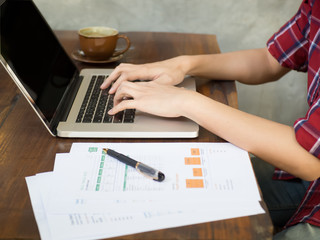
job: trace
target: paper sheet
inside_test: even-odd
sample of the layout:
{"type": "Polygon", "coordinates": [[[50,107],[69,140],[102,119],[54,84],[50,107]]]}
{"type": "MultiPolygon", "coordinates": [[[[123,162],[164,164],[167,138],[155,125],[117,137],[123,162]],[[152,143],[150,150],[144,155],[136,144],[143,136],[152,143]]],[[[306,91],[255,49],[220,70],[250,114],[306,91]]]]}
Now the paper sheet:
{"type": "Polygon", "coordinates": [[[69,154],[57,154],[53,172],[38,175],[26,178],[33,207],[42,239],[79,239],[104,238],[185,225],[262,213],[264,212],[259,203],[260,197],[247,152],[226,143],[89,143],[74,143],[69,154]],[[135,159],[158,169],[166,174],[166,180],[160,183],[151,180],[139,174],[132,168],[102,153],[105,147],[124,153],[135,159]]]}

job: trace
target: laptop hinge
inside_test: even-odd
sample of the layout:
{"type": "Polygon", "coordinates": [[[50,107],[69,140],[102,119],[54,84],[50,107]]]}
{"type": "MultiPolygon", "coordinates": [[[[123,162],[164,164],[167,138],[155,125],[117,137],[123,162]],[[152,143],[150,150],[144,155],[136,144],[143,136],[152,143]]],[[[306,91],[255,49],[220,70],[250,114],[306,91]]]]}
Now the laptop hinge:
{"type": "Polygon", "coordinates": [[[56,129],[60,121],[66,121],[73,104],[73,103],[83,79],[83,76],[79,75],[79,72],[77,71],[70,85],[66,91],[58,107],[56,113],[52,119],[50,123],[50,127],[53,132],[56,136],[57,131],[56,129]]]}

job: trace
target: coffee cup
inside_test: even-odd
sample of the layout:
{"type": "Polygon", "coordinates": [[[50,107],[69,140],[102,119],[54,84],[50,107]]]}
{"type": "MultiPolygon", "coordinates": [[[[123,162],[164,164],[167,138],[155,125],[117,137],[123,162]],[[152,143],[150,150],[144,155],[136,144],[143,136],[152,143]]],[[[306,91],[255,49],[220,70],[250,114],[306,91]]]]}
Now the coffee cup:
{"type": "Polygon", "coordinates": [[[116,57],[122,54],[128,50],[130,46],[130,41],[128,37],[119,33],[119,31],[113,28],[96,26],[97,27],[89,27],[83,28],[78,31],[79,40],[81,49],[84,53],[86,57],[98,60],[104,60],[108,59],[112,57],[116,57]],[[117,44],[120,38],[126,40],[126,47],[121,50],[116,50],[117,44]]]}

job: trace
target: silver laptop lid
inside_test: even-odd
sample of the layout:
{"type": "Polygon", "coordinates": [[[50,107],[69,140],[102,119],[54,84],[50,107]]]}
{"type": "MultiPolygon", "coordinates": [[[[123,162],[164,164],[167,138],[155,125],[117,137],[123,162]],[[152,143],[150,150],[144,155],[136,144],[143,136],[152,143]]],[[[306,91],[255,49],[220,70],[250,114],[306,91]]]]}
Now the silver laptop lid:
{"type": "Polygon", "coordinates": [[[75,66],[64,50],[49,26],[35,5],[31,0],[0,0],[0,44],[1,54],[0,59],[3,65],[39,116],[53,135],[56,135],[56,127],[60,119],[64,117],[62,113],[67,113],[68,106],[61,103],[66,103],[65,98],[74,96],[68,92],[72,90],[71,83],[76,84],[76,81],[71,81],[78,72],[75,66]]]}

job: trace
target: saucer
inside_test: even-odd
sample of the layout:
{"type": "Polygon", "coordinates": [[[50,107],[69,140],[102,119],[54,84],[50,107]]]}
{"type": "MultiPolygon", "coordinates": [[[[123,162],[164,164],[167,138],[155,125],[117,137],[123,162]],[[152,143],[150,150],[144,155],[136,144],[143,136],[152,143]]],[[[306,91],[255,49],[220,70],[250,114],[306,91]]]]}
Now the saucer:
{"type": "Polygon", "coordinates": [[[121,55],[109,58],[108,59],[98,60],[85,56],[84,52],[80,50],[76,50],[71,53],[72,58],[78,61],[88,63],[93,63],[98,64],[109,63],[114,62],[120,60],[123,56],[123,54],[121,54],[121,55]]]}

